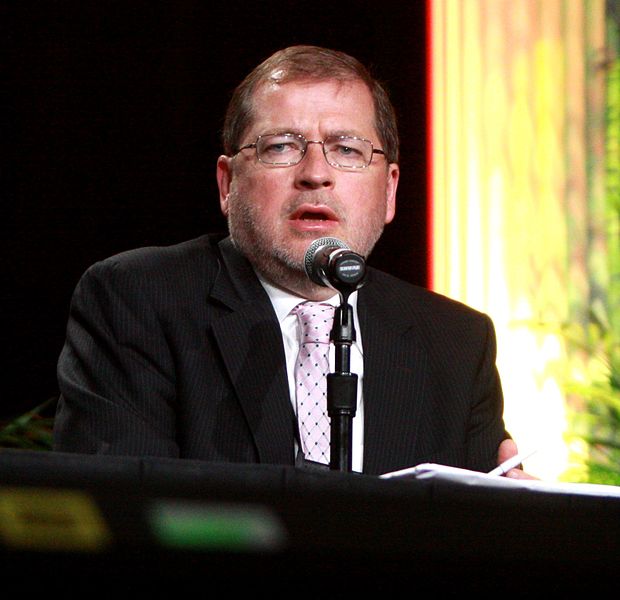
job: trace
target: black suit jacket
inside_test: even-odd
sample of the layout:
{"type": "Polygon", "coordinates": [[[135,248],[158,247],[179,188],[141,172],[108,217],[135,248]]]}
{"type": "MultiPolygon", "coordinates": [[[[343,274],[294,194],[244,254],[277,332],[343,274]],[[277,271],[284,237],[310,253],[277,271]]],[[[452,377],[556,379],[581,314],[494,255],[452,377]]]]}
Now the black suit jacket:
{"type": "MultiPolygon", "coordinates": [[[[218,243],[207,235],[173,247],[136,249],[92,265],[78,284],[72,302],[66,340],[57,368],[61,393],[55,424],[55,449],[74,452],[183,457],[210,461],[294,464],[295,417],[289,397],[281,332],[272,305],[247,260],[236,251],[229,238],[218,243]]],[[[364,473],[377,474],[427,461],[486,471],[494,467],[497,448],[504,436],[502,393],[495,364],[495,336],[490,318],[454,301],[406,283],[370,268],[366,286],[359,292],[358,307],[364,350],[364,473]]]]}

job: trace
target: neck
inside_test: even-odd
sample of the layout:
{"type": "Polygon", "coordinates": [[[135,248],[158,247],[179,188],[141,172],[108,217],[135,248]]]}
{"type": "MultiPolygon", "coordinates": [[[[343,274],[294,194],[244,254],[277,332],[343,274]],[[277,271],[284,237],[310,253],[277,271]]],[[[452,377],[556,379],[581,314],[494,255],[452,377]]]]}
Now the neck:
{"type": "Polygon", "coordinates": [[[240,244],[238,239],[231,236],[232,242],[240,253],[249,261],[257,274],[272,285],[302,298],[313,301],[323,301],[332,297],[336,292],[331,288],[319,285],[310,280],[304,269],[302,260],[294,260],[289,256],[283,254],[275,256],[271,253],[261,252],[255,249],[261,245],[249,242],[240,244]],[[245,248],[252,248],[251,252],[245,248]]]}
{"type": "Polygon", "coordinates": [[[311,281],[304,273],[302,277],[290,277],[285,280],[275,281],[271,278],[263,273],[260,275],[265,278],[270,284],[283,290],[308,300],[318,302],[327,300],[335,295],[336,291],[328,287],[318,285],[311,281]]]}

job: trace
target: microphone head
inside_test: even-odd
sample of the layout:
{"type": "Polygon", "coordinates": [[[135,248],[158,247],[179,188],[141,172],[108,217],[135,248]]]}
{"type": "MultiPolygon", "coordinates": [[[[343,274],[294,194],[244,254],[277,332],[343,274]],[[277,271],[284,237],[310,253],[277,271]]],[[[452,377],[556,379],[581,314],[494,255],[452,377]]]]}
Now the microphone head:
{"type": "Polygon", "coordinates": [[[304,268],[307,275],[311,280],[315,281],[314,272],[314,260],[318,252],[325,248],[339,248],[347,250],[351,248],[346,243],[336,238],[328,237],[322,237],[324,238],[319,238],[313,241],[308,248],[305,254],[304,261],[304,268]]]}

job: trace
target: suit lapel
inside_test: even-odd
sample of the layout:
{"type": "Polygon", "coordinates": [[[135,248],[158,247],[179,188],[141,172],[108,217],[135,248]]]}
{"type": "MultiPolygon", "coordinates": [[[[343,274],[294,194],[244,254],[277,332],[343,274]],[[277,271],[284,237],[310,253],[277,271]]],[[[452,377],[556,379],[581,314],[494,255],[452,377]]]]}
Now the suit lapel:
{"type": "MultiPolygon", "coordinates": [[[[261,463],[294,464],[295,417],[290,401],[281,331],[269,298],[248,261],[235,250],[229,238],[219,244],[222,266],[211,292],[211,301],[227,306],[231,311],[214,323],[212,330],[233,386],[254,438],[261,463]]],[[[427,390],[427,354],[416,333],[415,318],[411,306],[398,306],[398,299],[385,285],[373,284],[369,277],[369,283],[359,294],[358,307],[364,352],[364,473],[375,474],[412,465],[416,455],[416,433],[427,390]]]]}
{"type": "Polygon", "coordinates": [[[364,473],[375,474],[411,466],[416,456],[417,430],[426,392],[427,353],[415,332],[415,324],[410,307],[399,307],[390,301],[390,296],[385,287],[370,284],[359,293],[358,307],[364,354],[363,400],[364,404],[364,473]]]}
{"type": "Polygon", "coordinates": [[[234,248],[228,238],[220,244],[223,267],[217,277],[211,293],[211,299],[228,306],[232,311],[214,323],[212,330],[233,386],[254,438],[261,463],[294,464],[294,414],[290,401],[281,331],[269,298],[247,261],[234,248]]]}

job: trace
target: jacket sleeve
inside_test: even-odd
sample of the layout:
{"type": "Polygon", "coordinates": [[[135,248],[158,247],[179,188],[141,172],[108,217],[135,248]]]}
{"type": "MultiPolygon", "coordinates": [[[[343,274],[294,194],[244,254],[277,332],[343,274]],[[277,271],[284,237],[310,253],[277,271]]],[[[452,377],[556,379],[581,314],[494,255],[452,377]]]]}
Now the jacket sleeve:
{"type": "Polygon", "coordinates": [[[72,299],[65,343],[58,362],[58,380],[61,393],[54,426],[54,450],[87,453],[142,455],[175,457],[180,454],[175,438],[175,380],[173,360],[167,344],[164,328],[156,307],[156,286],[149,285],[146,275],[128,271],[119,261],[109,259],[91,267],[80,280],[72,299]]]}
{"type": "Polygon", "coordinates": [[[471,409],[467,431],[467,464],[469,468],[484,471],[490,470],[496,466],[497,453],[498,447],[502,440],[510,436],[505,430],[503,418],[504,403],[500,379],[496,364],[496,340],[494,328],[491,319],[484,314],[484,321],[486,325],[486,338],[484,342],[479,364],[472,388],[471,396],[472,400],[471,409]]]}

